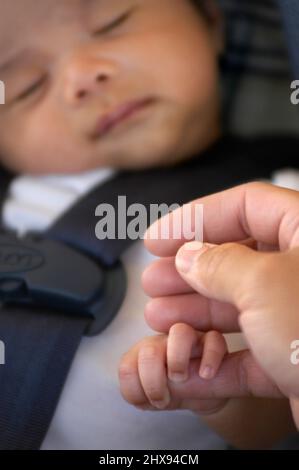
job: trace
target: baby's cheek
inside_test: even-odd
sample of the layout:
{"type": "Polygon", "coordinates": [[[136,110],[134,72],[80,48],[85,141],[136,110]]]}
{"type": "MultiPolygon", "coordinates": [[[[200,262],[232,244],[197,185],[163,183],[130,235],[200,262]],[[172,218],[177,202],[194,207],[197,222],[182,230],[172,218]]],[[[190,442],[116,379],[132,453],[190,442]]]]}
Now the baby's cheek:
{"type": "Polygon", "coordinates": [[[219,97],[218,90],[218,71],[215,63],[208,59],[207,58],[206,66],[202,66],[197,70],[182,77],[183,85],[182,90],[184,94],[183,97],[188,105],[195,108],[200,112],[206,111],[210,111],[209,107],[212,102],[217,102],[219,97]]]}
{"type": "Polygon", "coordinates": [[[55,159],[55,154],[53,151],[57,137],[55,137],[51,133],[45,132],[44,126],[40,125],[35,126],[31,126],[26,133],[23,140],[23,145],[20,150],[21,154],[21,159],[24,167],[23,170],[26,170],[32,173],[47,171],[50,165],[55,159]]]}
{"type": "Polygon", "coordinates": [[[15,172],[25,172],[30,171],[30,167],[32,166],[32,154],[28,148],[27,142],[24,138],[24,134],[20,132],[17,128],[13,127],[11,130],[10,135],[5,135],[5,138],[2,139],[0,134],[1,147],[0,145],[0,157],[1,163],[7,168],[15,172]]]}
{"type": "Polygon", "coordinates": [[[20,157],[20,162],[23,166],[23,170],[29,171],[31,173],[45,173],[58,170],[58,168],[62,167],[65,161],[66,155],[71,153],[71,147],[73,143],[73,139],[67,133],[64,125],[58,120],[51,119],[45,115],[40,115],[28,120],[21,136],[22,145],[19,149],[20,157]]]}
{"type": "MultiPolygon", "coordinates": [[[[218,85],[219,76],[218,59],[209,41],[205,35],[194,35],[194,39],[191,34],[190,41],[175,44],[173,50],[178,51],[176,56],[172,56],[172,59],[168,59],[168,66],[167,70],[172,70],[172,80],[170,76],[165,84],[171,94],[177,97],[178,101],[189,105],[198,106],[210,100],[211,97],[215,95],[218,85]],[[190,47],[190,43],[193,38],[197,47],[190,47]]],[[[167,63],[166,57],[164,62],[167,63]]]]}

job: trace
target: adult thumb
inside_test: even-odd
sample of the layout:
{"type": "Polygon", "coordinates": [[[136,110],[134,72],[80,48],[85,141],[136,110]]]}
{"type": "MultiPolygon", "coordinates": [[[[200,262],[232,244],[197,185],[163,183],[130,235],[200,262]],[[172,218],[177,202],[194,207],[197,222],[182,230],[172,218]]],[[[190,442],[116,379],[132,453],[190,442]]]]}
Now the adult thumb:
{"type": "Polygon", "coordinates": [[[238,307],[240,298],[248,287],[248,276],[252,277],[261,259],[270,255],[267,253],[260,253],[242,244],[236,243],[227,243],[220,245],[212,245],[207,243],[195,242],[183,244],[176,256],[176,269],[186,282],[196,291],[207,297],[231,303],[238,307]]]}

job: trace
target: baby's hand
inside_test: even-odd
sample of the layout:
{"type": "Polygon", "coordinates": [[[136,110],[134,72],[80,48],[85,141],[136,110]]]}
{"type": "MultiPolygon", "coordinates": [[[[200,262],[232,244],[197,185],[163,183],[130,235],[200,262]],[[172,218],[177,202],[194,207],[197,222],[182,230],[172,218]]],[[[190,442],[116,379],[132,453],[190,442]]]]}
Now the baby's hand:
{"type": "Polygon", "coordinates": [[[188,409],[201,413],[205,413],[217,410],[225,404],[228,399],[216,398],[212,396],[199,399],[194,387],[194,375],[198,381],[198,376],[206,381],[214,378],[227,352],[227,345],[223,335],[215,331],[204,333],[199,332],[186,324],[179,323],[171,327],[168,335],[157,335],[145,338],[134,346],[122,358],[119,370],[119,376],[121,392],[124,398],[131,404],[139,408],[148,410],[165,409],[188,409]]]}

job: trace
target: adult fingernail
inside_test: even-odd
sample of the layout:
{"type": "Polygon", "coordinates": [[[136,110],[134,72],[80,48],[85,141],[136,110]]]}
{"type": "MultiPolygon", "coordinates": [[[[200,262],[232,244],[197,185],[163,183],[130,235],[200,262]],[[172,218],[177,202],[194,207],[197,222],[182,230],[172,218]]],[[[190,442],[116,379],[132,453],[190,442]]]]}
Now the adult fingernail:
{"type": "Polygon", "coordinates": [[[183,273],[187,273],[190,271],[195,260],[196,259],[210,248],[216,246],[211,244],[195,241],[184,244],[182,248],[178,252],[176,256],[176,265],[177,269],[183,273]]]}

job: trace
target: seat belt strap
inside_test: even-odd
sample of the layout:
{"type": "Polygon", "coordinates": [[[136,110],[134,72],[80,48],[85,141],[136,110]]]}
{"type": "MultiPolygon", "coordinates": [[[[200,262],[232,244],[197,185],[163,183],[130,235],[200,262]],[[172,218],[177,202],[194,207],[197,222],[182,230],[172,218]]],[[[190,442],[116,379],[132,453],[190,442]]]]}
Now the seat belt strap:
{"type": "Polygon", "coordinates": [[[1,391],[0,418],[0,450],[16,450],[39,449],[45,436],[51,421],[73,358],[86,328],[90,320],[85,317],[73,317],[63,314],[55,314],[51,311],[30,309],[6,306],[1,309],[0,330],[0,338],[5,346],[4,353],[5,363],[0,366],[0,387],[1,391]]]}
{"type": "Polygon", "coordinates": [[[283,18],[288,44],[294,75],[295,79],[299,79],[299,0],[278,0],[279,6],[280,6],[283,18]]]}
{"type": "Polygon", "coordinates": [[[0,364],[0,450],[34,450],[39,449],[49,427],[73,358],[83,335],[98,335],[112,320],[118,312],[126,291],[126,280],[124,270],[120,262],[109,268],[103,267],[97,262],[62,244],[47,240],[40,236],[28,235],[19,239],[15,234],[1,232],[0,237],[0,297],[2,301],[0,316],[0,339],[4,349],[4,364],[0,364]]]}

